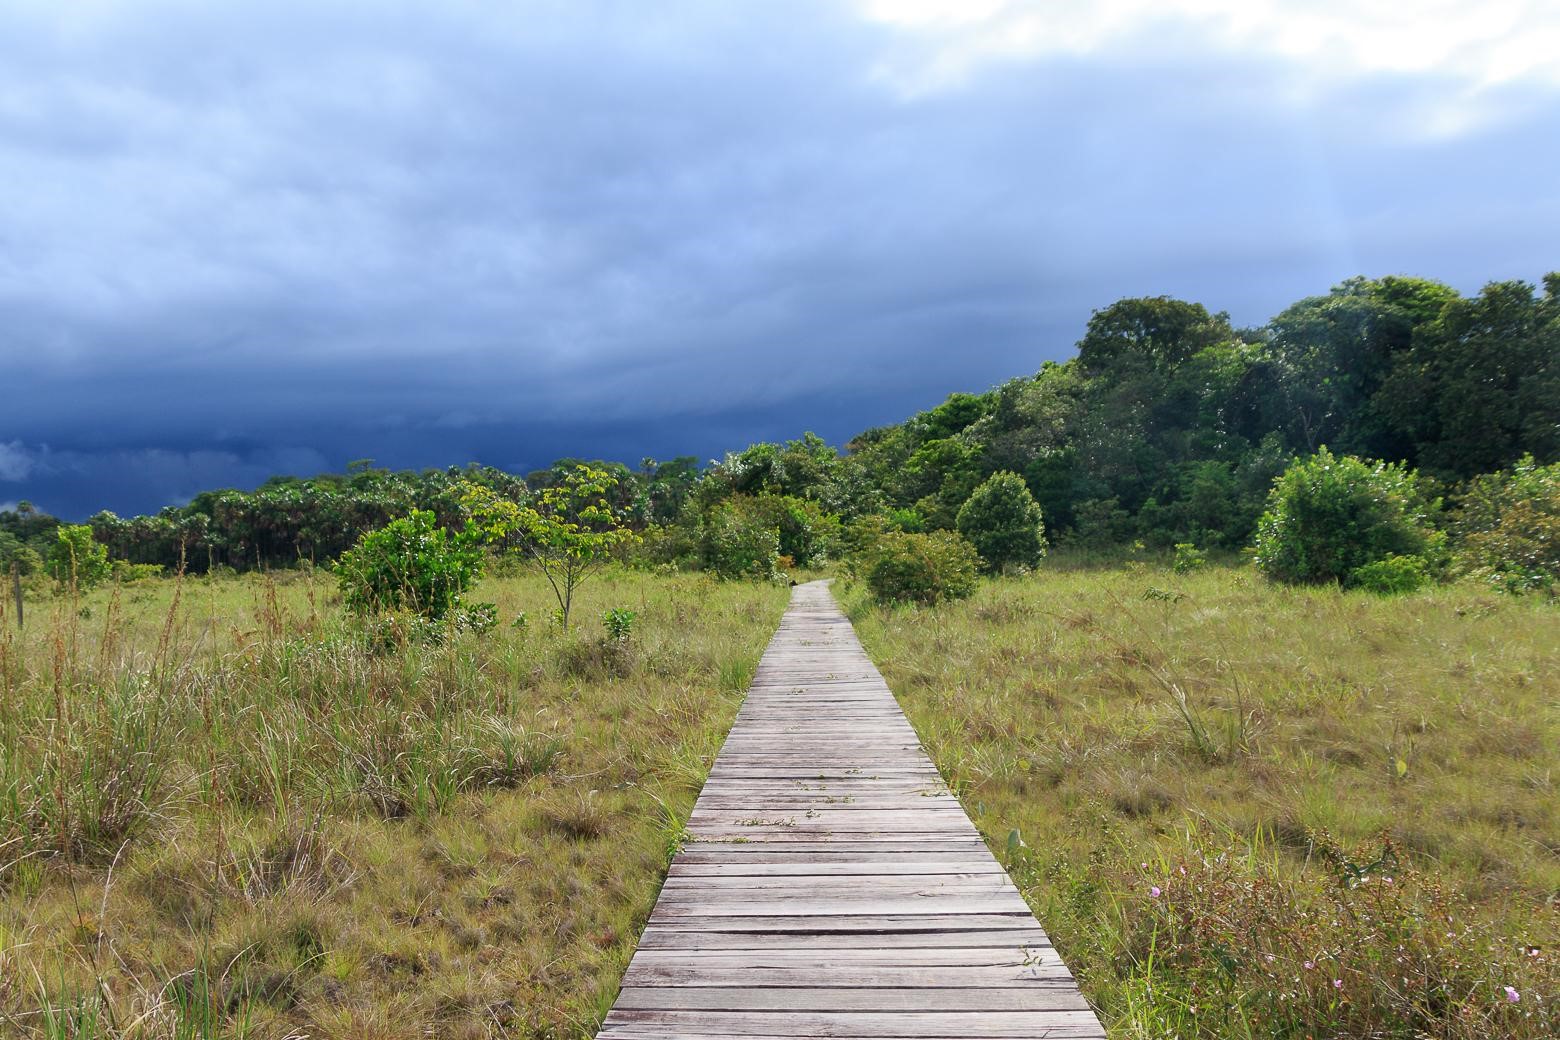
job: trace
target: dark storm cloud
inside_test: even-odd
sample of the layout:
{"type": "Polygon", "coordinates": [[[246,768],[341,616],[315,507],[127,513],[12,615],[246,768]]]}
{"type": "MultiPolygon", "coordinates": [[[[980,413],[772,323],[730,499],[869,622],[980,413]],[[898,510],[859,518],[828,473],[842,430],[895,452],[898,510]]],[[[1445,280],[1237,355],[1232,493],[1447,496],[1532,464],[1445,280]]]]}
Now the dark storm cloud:
{"type": "Polygon", "coordinates": [[[1554,264],[1560,123],[1550,88],[1519,84],[1481,94],[1484,116],[1452,132],[1430,132],[1439,104],[1464,88],[1432,76],[1357,75],[1323,90],[1297,91],[1292,70],[1265,57],[1213,53],[1195,36],[1126,37],[1092,55],[996,62],[945,88],[906,94],[874,74],[905,45],[893,29],[859,20],[844,4],[444,4],[217,4],[18,6],[0,16],[0,501],[27,498],[66,514],[150,509],[211,485],[252,484],[277,471],[316,471],[369,455],[388,465],[541,465],[556,455],[709,454],[810,428],[834,439],[1067,355],[1091,309],[1124,295],[1167,292],[1202,300],[1249,324],[1352,273],[1419,273],[1471,290],[1488,277],[1537,277],[1554,264]]]}

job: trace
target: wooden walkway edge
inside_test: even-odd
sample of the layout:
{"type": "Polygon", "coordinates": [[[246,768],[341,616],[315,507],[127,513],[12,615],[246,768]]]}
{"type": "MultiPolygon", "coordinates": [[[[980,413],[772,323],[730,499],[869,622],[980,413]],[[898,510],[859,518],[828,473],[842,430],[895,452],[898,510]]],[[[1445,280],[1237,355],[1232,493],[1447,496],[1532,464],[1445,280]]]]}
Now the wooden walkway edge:
{"type": "Polygon", "coordinates": [[[674,861],[613,1007],[598,1034],[600,1040],[792,1037],[877,1038],[1104,1038],[1103,1029],[1031,912],[919,745],[917,736],[822,581],[798,586],[690,818],[688,840],[674,861]]]}

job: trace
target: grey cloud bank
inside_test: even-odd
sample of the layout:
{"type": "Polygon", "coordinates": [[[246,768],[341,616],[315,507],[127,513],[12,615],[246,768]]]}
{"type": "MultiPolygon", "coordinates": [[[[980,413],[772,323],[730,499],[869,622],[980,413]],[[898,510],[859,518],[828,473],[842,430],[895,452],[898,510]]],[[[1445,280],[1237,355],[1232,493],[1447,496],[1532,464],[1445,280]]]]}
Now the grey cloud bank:
{"type": "Polygon", "coordinates": [[[914,60],[927,41],[834,4],[351,5],[285,2],[239,6],[158,3],[11,7],[0,13],[0,438],[0,501],[27,498],[60,515],[148,511],[210,486],[250,486],[277,472],[314,472],[370,455],[384,465],[542,465],[555,456],[715,455],[757,439],[816,430],[832,440],[1069,355],[1090,310],[1125,295],[1169,293],[1197,299],[1251,324],[1352,274],[1421,273],[1471,291],[1490,278],[1536,277],[1558,265],[1560,102],[1552,83],[1519,81],[1478,91],[1445,75],[1361,73],[1300,91],[1297,70],[1267,56],[1232,53],[1189,31],[1125,34],[1089,54],[1037,55],[985,63],[950,85],[906,93],[880,72],[914,60]],[[1448,130],[1435,117],[1454,103],[1477,114],[1448,130]]]}

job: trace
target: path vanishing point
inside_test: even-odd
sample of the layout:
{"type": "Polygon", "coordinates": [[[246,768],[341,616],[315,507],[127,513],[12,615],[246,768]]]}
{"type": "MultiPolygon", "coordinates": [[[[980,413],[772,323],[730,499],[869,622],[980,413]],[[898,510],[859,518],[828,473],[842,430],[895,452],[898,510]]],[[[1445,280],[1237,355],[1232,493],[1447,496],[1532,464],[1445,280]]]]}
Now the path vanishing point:
{"type": "Polygon", "coordinates": [[[919,745],[917,736],[822,581],[798,586],[692,813],[685,845],[676,857],[599,1039],[793,1037],[876,1038],[1103,1038],[1106,1034],[1037,921],[919,745]]]}

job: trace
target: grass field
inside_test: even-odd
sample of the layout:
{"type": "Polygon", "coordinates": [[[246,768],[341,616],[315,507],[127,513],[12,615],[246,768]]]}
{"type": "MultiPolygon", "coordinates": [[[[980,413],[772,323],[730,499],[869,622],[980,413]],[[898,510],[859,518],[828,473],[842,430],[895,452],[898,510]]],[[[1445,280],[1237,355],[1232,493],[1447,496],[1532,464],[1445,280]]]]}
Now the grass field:
{"type": "Polygon", "coordinates": [[[937,763],[1076,971],[1116,1037],[1551,1037],[1559,1034],[1560,846],[1560,613],[1550,601],[1513,599],[1464,585],[1401,598],[1271,586],[1246,568],[1217,566],[1185,575],[1148,563],[1098,569],[1062,559],[1028,577],[987,582],[972,599],[927,610],[873,608],[859,587],[843,596],[862,636],[937,763]]]}
{"type": "MultiPolygon", "coordinates": [[[[269,577],[149,581],[32,603],[25,633],[0,619],[0,1035],[52,1037],[587,1037],[610,1003],[690,806],[787,598],[784,588],[615,571],[584,588],[570,637],[550,625],[547,588],[529,576],[488,579],[472,598],[497,602],[498,628],[430,643],[362,632],[341,612],[329,577],[294,571],[269,577]],[[608,641],[597,618],[609,606],[637,612],[628,644],[608,641]]],[[[1553,604],[1458,585],[1398,599],[1269,585],[1246,568],[1216,567],[1181,576],[1152,563],[1095,568],[1061,558],[1029,577],[986,582],[973,599],[928,610],[873,608],[859,589],[837,590],[935,759],[1120,1038],[1205,1037],[1552,1037],[1557,1026],[1560,865],[1560,615],[1553,604]]]]}
{"type": "Polygon", "coordinates": [[[570,638],[548,624],[548,590],[530,576],[486,580],[472,598],[498,603],[499,627],[434,644],[367,639],[344,618],[329,577],[291,571],[270,578],[154,580],[31,605],[24,633],[0,616],[0,1036],[60,1037],[588,1037],[610,1003],[692,802],[788,596],[784,588],[615,572],[582,587],[570,638]],[[627,645],[604,640],[600,611],[621,606],[638,614],[627,645]]]}

